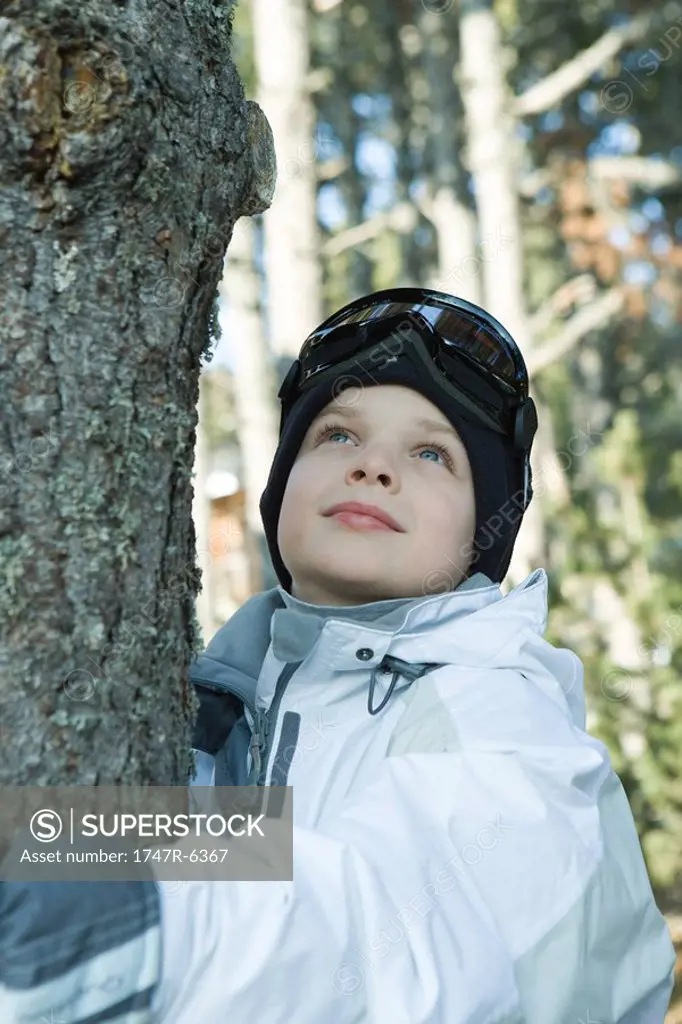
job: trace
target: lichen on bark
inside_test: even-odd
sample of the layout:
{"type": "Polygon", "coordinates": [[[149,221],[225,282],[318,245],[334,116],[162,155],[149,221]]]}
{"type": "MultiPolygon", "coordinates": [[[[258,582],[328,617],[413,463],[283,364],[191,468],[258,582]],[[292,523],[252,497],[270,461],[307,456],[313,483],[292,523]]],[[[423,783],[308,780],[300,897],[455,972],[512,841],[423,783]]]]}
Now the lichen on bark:
{"type": "Polygon", "coordinates": [[[5,585],[0,592],[0,784],[130,783],[182,784],[191,768],[191,723],[197,707],[188,682],[188,663],[198,644],[194,600],[199,584],[191,510],[191,483],[200,362],[209,342],[224,254],[236,218],[266,208],[268,148],[255,154],[248,128],[252,118],[230,55],[231,5],[195,0],[191,4],[135,0],[75,5],[58,0],[10,0],[0,16],[0,274],[4,283],[0,327],[0,567],[5,585]]]}

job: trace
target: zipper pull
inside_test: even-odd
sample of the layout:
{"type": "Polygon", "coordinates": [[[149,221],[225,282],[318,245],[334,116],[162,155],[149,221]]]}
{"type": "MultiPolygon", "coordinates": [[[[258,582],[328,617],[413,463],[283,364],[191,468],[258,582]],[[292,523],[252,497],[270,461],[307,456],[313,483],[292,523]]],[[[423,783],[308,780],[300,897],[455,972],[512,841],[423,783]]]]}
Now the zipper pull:
{"type": "Polygon", "coordinates": [[[262,711],[257,711],[256,716],[256,731],[261,741],[261,749],[266,745],[269,729],[269,722],[267,714],[262,711]]]}
{"type": "Polygon", "coordinates": [[[253,765],[253,771],[257,779],[260,774],[262,763],[262,752],[266,745],[267,741],[268,727],[269,723],[266,714],[258,710],[255,715],[254,730],[251,737],[250,748],[253,765]]]}
{"type": "Polygon", "coordinates": [[[252,761],[252,773],[256,778],[259,776],[261,768],[261,753],[260,738],[258,734],[254,733],[252,736],[250,744],[250,749],[252,761]]]}

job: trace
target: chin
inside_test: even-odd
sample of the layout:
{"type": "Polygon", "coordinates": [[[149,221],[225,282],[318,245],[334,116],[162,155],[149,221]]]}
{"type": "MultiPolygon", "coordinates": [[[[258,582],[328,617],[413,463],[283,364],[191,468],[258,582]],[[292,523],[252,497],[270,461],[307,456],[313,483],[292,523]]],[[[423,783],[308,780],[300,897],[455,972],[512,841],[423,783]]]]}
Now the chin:
{"type": "Polygon", "coordinates": [[[403,589],[398,581],[385,578],[380,572],[371,572],[366,565],[359,571],[355,571],[347,559],[342,565],[336,566],[328,561],[313,575],[308,575],[319,587],[357,603],[367,603],[404,596],[403,589]]]}

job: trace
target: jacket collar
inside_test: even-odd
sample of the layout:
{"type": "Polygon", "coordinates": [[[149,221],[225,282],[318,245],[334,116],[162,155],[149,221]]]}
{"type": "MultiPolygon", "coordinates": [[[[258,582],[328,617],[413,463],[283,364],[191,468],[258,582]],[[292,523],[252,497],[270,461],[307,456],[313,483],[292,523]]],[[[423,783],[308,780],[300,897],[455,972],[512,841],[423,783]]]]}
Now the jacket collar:
{"type": "MultiPolygon", "coordinates": [[[[410,662],[451,662],[479,667],[493,664],[506,654],[512,659],[521,630],[544,633],[547,615],[547,579],[545,571],[539,568],[506,596],[485,577],[469,587],[459,587],[455,591],[418,599],[406,599],[405,610],[398,625],[380,620],[360,622],[337,614],[324,619],[315,642],[330,670],[371,668],[380,663],[387,652],[410,662]],[[358,660],[357,652],[362,647],[369,649],[373,657],[358,660]]],[[[297,599],[284,600],[280,586],[252,596],[218,631],[205,651],[192,662],[190,676],[192,682],[237,695],[248,707],[254,708],[256,688],[265,656],[272,640],[274,612],[291,606],[297,599]]]]}
{"type": "MultiPolygon", "coordinates": [[[[327,621],[334,620],[361,625],[372,624],[372,628],[391,635],[404,627],[408,615],[413,608],[433,599],[433,595],[383,600],[352,606],[315,605],[294,597],[281,587],[277,587],[285,607],[274,610],[271,627],[272,650],[275,658],[283,663],[303,660],[318,640],[327,621]]],[[[477,573],[462,582],[457,589],[458,593],[494,586],[485,574],[477,573]]]]}
{"type": "Polygon", "coordinates": [[[356,669],[362,665],[371,668],[379,664],[387,653],[409,662],[452,663],[462,666],[479,667],[500,665],[528,632],[543,635],[547,619],[547,575],[540,568],[504,597],[498,585],[486,579],[486,585],[430,596],[409,605],[399,626],[388,626],[380,621],[361,623],[331,617],[324,622],[317,647],[314,652],[330,670],[356,669]],[[357,651],[361,647],[371,650],[373,655],[359,661],[357,651]]]}

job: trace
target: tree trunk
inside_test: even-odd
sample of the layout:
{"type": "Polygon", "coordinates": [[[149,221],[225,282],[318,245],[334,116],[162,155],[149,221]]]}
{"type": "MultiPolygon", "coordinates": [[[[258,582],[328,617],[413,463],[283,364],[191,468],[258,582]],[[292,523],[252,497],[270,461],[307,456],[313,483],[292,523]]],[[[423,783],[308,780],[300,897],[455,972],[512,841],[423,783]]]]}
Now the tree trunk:
{"type": "Polygon", "coordinates": [[[508,90],[503,70],[505,57],[500,38],[500,31],[491,0],[463,0],[460,27],[462,97],[465,109],[468,140],[468,165],[474,181],[482,254],[482,272],[486,306],[509,330],[526,354],[530,343],[528,317],[525,309],[522,235],[517,187],[516,149],[508,90]]]}
{"type": "Polygon", "coordinates": [[[424,42],[423,59],[424,71],[429,88],[429,103],[431,114],[430,146],[432,153],[429,212],[436,233],[438,261],[435,279],[428,283],[433,287],[481,305],[483,295],[480,259],[477,254],[477,224],[475,211],[467,193],[467,176],[461,156],[463,113],[461,99],[453,75],[458,59],[456,34],[451,31],[452,18],[423,9],[418,20],[424,42]]]}
{"type": "Polygon", "coordinates": [[[0,527],[2,645],[0,649],[0,784],[183,784],[191,767],[190,726],[197,707],[188,684],[188,662],[197,643],[194,599],[198,589],[191,484],[200,358],[205,349],[225,250],[236,217],[265,209],[274,186],[272,139],[261,111],[247,102],[229,54],[230,9],[205,0],[162,8],[142,0],[132,9],[95,0],[85,8],[55,0],[14,3],[0,22],[3,63],[0,133],[0,258],[5,285],[0,356],[2,386],[0,450],[4,472],[0,527]]]}
{"type": "Polygon", "coordinates": [[[259,84],[259,99],[269,118],[276,142],[280,170],[274,201],[265,219],[265,263],[267,282],[269,339],[280,369],[296,356],[305,337],[322,320],[322,307],[317,216],[317,178],[315,169],[316,151],[314,136],[315,117],[307,82],[309,68],[308,13],[305,0],[252,0],[255,60],[259,84]]]}
{"type": "MultiPolygon", "coordinates": [[[[524,260],[517,180],[517,143],[514,136],[509,93],[504,75],[505,57],[492,0],[462,0],[460,27],[462,97],[466,115],[469,169],[474,179],[480,241],[479,245],[485,307],[503,323],[515,339],[526,357],[530,355],[532,340],[524,296],[524,260]]],[[[535,499],[530,505],[520,530],[509,572],[511,582],[518,582],[539,564],[546,545],[541,503],[535,499]]],[[[535,452],[532,461],[534,477],[538,477],[541,469],[535,452]]],[[[549,410],[541,408],[535,394],[539,419],[549,416],[549,410]]]]}
{"type": "Polygon", "coordinates": [[[220,289],[228,303],[229,333],[233,341],[235,402],[241,453],[242,479],[246,494],[246,543],[249,560],[250,584],[253,593],[276,585],[277,581],[268,553],[259,507],[260,498],[266,485],[272,460],[277,446],[279,425],[276,413],[276,393],[262,319],[260,302],[261,280],[256,268],[256,228],[252,221],[242,220],[235,227],[226,263],[226,272],[220,289]]]}
{"type": "MultiPolygon", "coordinates": [[[[348,157],[348,166],[338,177],[336,183],[348,213],[348,228],[362,224],[365,218],[366,183],[357,165],[357,148],[363,125],[353,106],[353,99],[359,91],[354,82],[354,64],[346,57],[352,50],[354,38],[348,18],[342,15],[336,22],[338,49],[334,77],[334,97],[337,108],[333,115],[338,136],[348,157]]],[[[373,264],[366,247],[352,246],[344,255],[346,264],[345,281],[345,294],[340,304],[369,293],[373,290],[373,264]]]]}
{"type": "MultiPolygon", "coordinates": [[[[394,16],[389,17],[387,28],[387,37],[393,56],[390,66],[387,86],[392,102],[391,137],[396,153],[395,206],[412,204],[410,185],[414,177],[415,150],[423,146],[424,126],[419,127],[417,116],[419,101],[416,96],[415,82],[418,72],[414,65],[414,51],[418,34],[416,28],[410,23],[411,11],[396,7],[394,16]]],[[[414,230],[418,219],[415,211],[414,226],[408,222],[408,230],[399,231],[397,240],[399,259],[394,276],[396,286],[415,287],[420,286],[423,269],[423,253],[418,250],[414,240],[414,230]]]]}

